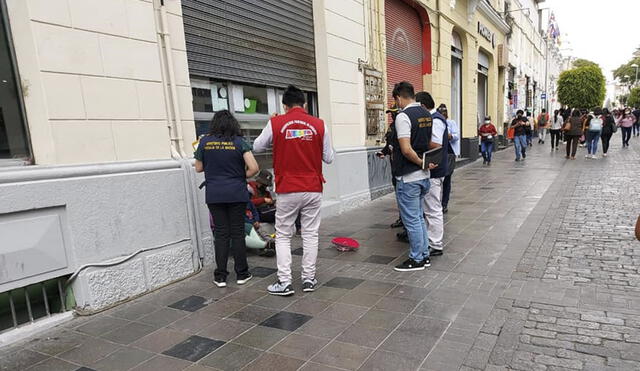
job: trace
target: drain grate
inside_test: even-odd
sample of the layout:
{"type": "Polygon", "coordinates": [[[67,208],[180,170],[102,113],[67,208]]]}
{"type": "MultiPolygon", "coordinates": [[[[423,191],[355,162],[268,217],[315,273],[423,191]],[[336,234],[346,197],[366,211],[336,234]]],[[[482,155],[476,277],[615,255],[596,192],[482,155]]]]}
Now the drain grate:
{"type": "Polygon", "coordinates": [[[24,287],[11,290],[0,294],[0,332],[16,328],[27,323],[32,323],[42,318],[49,317],[54,314],[66,312],[73,307],[73,295],[65,290],[64,283],[70,276],[64,276],[24,287]]]}

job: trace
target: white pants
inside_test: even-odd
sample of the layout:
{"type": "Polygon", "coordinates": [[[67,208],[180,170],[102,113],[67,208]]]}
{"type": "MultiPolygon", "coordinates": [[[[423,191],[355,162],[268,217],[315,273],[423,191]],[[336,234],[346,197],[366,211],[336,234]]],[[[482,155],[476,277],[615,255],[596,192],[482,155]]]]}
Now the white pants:
{"type": "Polygon", "coordinates": [[[544,140],[546,139],[547,129],[545,128],[539,128],[538,130],[539,136],[539,140],[545,141],[544,140]]]}
{"type": "Polygon", "coordinates": [[[433,178],[429,180],[431,184],[428,194],[424,198],[424,207],[428,232],[429,244],[429,248],[437,250],[443,250],[444,246],[443,240],[444,234],[444,220],[442,204],[442,189],[444,178],[433,178]]]}
{"type": "Polygon", "coordinates": [[[301,218],[301,229],[303,244],[302,269],[302,280],[315,278],[316,266],[318,251],[318,232],[321,221],[320,211],[322,202],[322,193],[309,192],[278,194],[276,205],[276,251],[279,282],[288,283],[292,282],[291,265],[291,239],[295,232],[295,222],[299,213],[301,218]]]}

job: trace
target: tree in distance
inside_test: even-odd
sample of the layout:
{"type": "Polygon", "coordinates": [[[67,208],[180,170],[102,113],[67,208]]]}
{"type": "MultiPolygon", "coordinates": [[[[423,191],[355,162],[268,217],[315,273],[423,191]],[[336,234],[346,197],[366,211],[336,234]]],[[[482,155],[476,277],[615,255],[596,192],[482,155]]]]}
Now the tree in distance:
{"type": "Polygon", "coordinates": [[[597,64],[584,60],[588,63],[579,62],[579,67],[568,70],[561,73],[558,82],[558,99],[561,104],[576,108],[589,108],[602,106],[606,93],[606,81],[601,69],[597,64]]]}

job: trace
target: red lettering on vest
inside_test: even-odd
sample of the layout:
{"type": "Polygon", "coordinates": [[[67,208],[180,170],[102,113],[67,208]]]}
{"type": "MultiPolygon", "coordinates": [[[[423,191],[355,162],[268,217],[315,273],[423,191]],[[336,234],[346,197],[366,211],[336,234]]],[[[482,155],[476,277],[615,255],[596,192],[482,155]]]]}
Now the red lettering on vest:
{"type": "Polygon", "coordinates": [[[306,113],[303,108],[297,107],[290,110],[286,114],[274,117],[271,120],[273,135],[273,161],[276,189],[276,193],[315,192],[322,192],[324,180],[322,173],[322,163],[324,132],[324,121],[306,113]]]}

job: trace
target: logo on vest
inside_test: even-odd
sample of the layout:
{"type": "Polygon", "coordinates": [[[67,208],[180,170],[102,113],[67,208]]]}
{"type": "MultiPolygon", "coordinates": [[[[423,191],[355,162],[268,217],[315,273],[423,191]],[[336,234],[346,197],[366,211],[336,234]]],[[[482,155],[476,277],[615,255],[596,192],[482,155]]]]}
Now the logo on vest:
{"type": "Polygon", "coordinates": [[[303,140],[310,141],[313,139],[313,135],[314,135],[313,131],[309,129],[287,129],[286,132],[285,139],[289,140],[294,139],[299,139],[303,140]]]}

